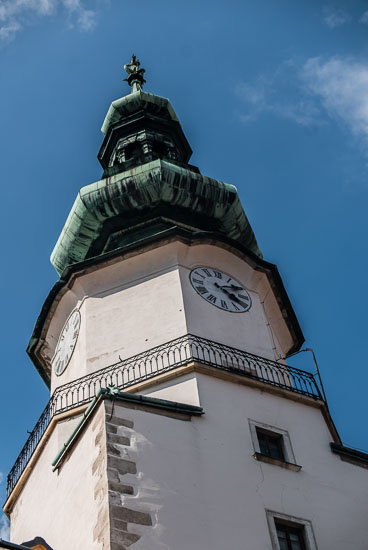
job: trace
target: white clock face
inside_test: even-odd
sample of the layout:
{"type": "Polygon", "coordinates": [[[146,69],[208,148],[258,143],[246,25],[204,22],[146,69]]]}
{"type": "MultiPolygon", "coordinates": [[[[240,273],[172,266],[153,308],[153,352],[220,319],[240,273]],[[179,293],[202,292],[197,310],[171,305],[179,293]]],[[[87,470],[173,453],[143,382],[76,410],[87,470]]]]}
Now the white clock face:
{"type": "Polygon", "coordinates": [[[54,371],[57,376],[60,376],[65,370],[69,363],[73,353],[76,343],[78,337],[81,319],[79,311],[75,309],[69,317],[66,322],[59,338],[53,360],[54,371]]]}
{"type": "Polygon", "coordinates": [[[190,280],[193,287],[200,296],[210,303],[226,311],[240,313],[248,311],[251,306],[251,299],[248,293],[245,289],[242,284],[232,277],[216,269],[208,267],[197,267],[190,272],[190,280]]]}

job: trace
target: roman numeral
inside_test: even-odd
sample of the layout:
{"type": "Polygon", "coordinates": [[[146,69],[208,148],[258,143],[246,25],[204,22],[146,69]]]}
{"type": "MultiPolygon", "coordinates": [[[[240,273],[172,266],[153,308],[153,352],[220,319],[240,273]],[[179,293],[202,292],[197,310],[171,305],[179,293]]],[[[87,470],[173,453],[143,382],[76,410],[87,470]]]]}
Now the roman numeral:
{"type": "Polygon", "coordinates": [[[209,270],[205,268],[202,268],[202,271],[209,277],[211,277],[212,276],[209,270]]]}
{"type": "Polygon", "coordinates": [[[196,289],[200,294],[204,294],[208,292],[208,290],[203,286],[197,286],[196,289]]]}
{"type": "Polygon", "coordinates": [[[202,276],[202,274],[195,271],[194,274],[203,278],[204,279],[205,278],[203,274],[202,276]]]}
{"type": "Polygon", "coordinates": [[[238,300],[239,303],[242,307],[247,308],[249,304],[241,301],[242,300],[238,300]]]}
{"type": "Polygon", "coordinates": [[[233,306],[235,309],[235,310],[240,311],[240,308],[233,302],[231,302],[233,306]]]}
{"type": "Polygon", "coordinates": [[[249,297],[244,295],[239,294],[238,297],[245,300],[249,301],[249,297]]]}
{"type": "Polygon", "coordinates": [[[221,301],[221,306],[222,308],[227,310],[229,309],[227,304],[226,301],[222,300],[221,301]]]}
{"type": "Polygon", "coordinates": [[[62,370],[64,365],[64,361],[63,360],[59,360],[56,366],[56,371],[59,375],[60,374],[62,370]]]}
{"type": "Polygon", "coordinates": [[[217,298],[211,294],[206,298],[206,299],[212,303],[214,303],[215,305],[217,298]]]}
{"type": "Polygon", "coordinates": [[[202,284],[203,281],[199,279],[193,278],[193,283],[200,284],[202,284]]]}
{"type": "Polygon", "coordinates": [[[218,271],[214,270],[213,271],[216,278],[222,279],[222,273],[218,271]]]}

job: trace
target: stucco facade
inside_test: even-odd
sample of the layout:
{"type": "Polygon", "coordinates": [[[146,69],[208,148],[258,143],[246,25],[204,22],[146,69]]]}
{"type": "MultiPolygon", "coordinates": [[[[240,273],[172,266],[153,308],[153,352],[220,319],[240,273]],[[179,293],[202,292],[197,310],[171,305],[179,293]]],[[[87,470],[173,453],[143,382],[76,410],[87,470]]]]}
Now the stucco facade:
{"type": "Polygon", "coordinates": [[[101,266],[96,270],[78,275],[49,313],[49,321],[39,353],[51,371],[51,390],[66,383],[141,352],[189,333],[222,342],[234,347],[275,360],[285,356],[292,344],[292,339],[273,290],[265,274],[251,266],[235,253],[215,245],[199,244],[190,246],[180,242],[170,242],[125,259],[118,259],[111,264],[101,266]],[[200,265],[214,267],[230,274],[245,286],[252,299],[252,308],[246,314],[232,314],[214,307],[199,297],[191,285],[189,278],[190,271],[200,265]],[[56,345],[65,321],[76,308],[81,312],[81,328],[73,355],[67,369],[61,376],[56,376],[51,367],[56,345]]]}
{"type": "Polygon", "coordinates": [[[119,400],[102,402],[78,439],[70,449],[57,471],[52,471],[51,462],[71,431],[76,420],[66,421],[57,424],[12,510],[11,516],[12,540],[19,543],[41,533],[54,550],[65,548],[78,550],[82,547],[121,549],[131,545],[137,550],[173,548],[179,550],[200,549],[273,550],[267,513],[310,523],[315,548],[345,550],[349,547],[365,550],[368,532],[364,520],[368,502],[366,487],[367,470],[342,461],[328,448],[332,437],[321,411],[321,405],[305,398],[293,399],[242,384],[232,375],[219,379],[208,370],[206,374],[194,371],[171,379],[157,387],[141,388],[141,392],[152,397],[175,401],[179,398],[188,404],[202,406],[203,416],[176,415],[142,405],[134,407],[119,400]],[[251,428],[252,423],[282,430],[289,436],[295,462],[301,469],[295,470],[256,460],[251,428]]]}

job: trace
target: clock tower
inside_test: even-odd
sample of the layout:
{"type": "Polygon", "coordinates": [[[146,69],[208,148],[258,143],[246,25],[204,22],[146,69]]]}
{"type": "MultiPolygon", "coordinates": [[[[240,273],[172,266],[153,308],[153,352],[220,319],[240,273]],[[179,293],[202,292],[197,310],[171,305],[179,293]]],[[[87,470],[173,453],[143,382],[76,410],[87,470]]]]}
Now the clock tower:
{"type": "Polygon", "coordinates": [[[368,532],[364,518],[368,456],[343,446],[332,420],[318,376],[292,367],[287,358],[301,349],[304,337],[276,266],[264,259],[234,186],[203,175],[197,167],[189,164],[192,151],[169,99],[143,91],[145,73],[135,55],[125,67],[132,92],[111,104],[102,126],[103,140],[98,156],[103,172],[101,180],[81,188],[50,258],[60,278],[48,296],[38,318],[27,351],[45,383],[50,387],[50,399],[8,477],[8,496],[4,509],[11,521],[12,548],[32,548],[108,550],[223,550],[311,550],[333,548],[362,550],[367,548],[368,532]]]}

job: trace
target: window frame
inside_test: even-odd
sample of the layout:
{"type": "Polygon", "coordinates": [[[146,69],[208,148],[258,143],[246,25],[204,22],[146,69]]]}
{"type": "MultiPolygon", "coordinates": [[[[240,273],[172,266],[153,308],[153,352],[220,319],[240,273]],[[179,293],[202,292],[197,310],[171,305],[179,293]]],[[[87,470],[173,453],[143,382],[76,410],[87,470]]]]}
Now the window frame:
{"type": "Polygon", "coordinates": [[[286,461],[285,450],[285,446],[283,440],[283,435],[276,432],[264,429],[256,426],[256,432],[258,443],[260,449],[260,453],[265,456],[279,460],[286,461]],[[273,456],[270,444],[271,441],[274,441],[278,451],[279,456],[273,456]],[[261,450],[262,444],[261,439],[263,439],[267,448],[268,453],[262,453],[261,450]]]}
{"type": "Polygon", "coordinates": [[[272,550],[280,550],[280,547],[277,532],[277,525],[284,525],[291,528],[301,530],[303,536],[304,550],[318,550],[313,530],[312,523],[308,520],[301,518],[268,510],[266,510],[266,514],[272,545],[272,550]]]}
{"type": "Polygon", "coordinates": [[[282,523],[275,521],[276,534],[278,539],[278,543],[280,544],[279,532],[282,531],[285,533],[286,541],[288,545],[288,550],[292,550],[291,545],[290,535],[295,534],[298,540],[298,544],[300,545],[300,550],[306,550],[305,543],[305,536],[304,530],[305,532],[304,526],[299,526],[291,525],[286,523],[282,523]]]}
{"type": "Polygon", "coordinates": [[[248,419],[251,436],[256,459],[261,459],[263,458],[278,461],[278,462],[297,466],[299,471],[302,467],[297,465],[290,438],[289,433],[285,430],[260,422],[250,419],[248,419]],[[260,448],[257,431],[257,428],[263,432],[277,435],[282,437],[281,443],[284,457],[284,459],[275,459],[262,454],[260,448]]]}

